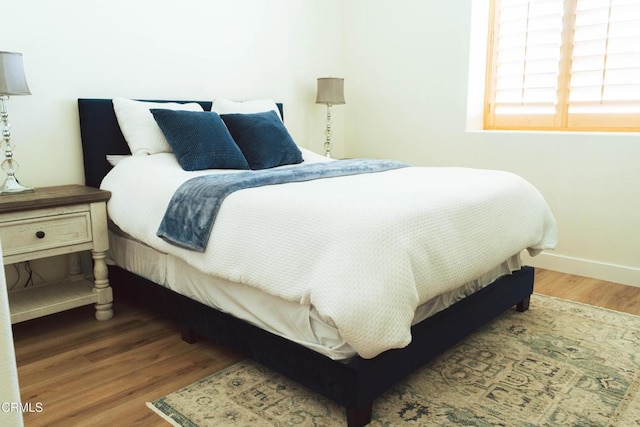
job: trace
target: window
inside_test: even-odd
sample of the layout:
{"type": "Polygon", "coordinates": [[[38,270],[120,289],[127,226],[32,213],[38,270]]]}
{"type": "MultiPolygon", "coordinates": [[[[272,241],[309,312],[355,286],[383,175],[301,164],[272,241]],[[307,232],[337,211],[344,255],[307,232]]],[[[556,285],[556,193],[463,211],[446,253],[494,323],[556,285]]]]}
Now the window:
{"type": "Polygon", "coordinates": [[[640,131],[640,0],[492,0],[484,120],[484,129],[578,130],[589,131],[640,131]]]}

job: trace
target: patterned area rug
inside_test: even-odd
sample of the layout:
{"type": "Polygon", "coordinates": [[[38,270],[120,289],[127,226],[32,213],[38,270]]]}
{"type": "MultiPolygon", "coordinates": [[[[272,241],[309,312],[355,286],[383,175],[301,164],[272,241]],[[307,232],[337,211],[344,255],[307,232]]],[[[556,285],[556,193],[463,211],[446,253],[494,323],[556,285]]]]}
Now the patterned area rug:
{"type": "MultiPolygon", "coordinates": [[[[640,426],[640,317],[534,294],[530,310],[524,313],[509,311],[396,386],[374,402],[372,426],[640,426]]],[[[147,405],[176,426],[346,426],[344,409],[287,379],[250,361],[243,361],[147,405]]]]}

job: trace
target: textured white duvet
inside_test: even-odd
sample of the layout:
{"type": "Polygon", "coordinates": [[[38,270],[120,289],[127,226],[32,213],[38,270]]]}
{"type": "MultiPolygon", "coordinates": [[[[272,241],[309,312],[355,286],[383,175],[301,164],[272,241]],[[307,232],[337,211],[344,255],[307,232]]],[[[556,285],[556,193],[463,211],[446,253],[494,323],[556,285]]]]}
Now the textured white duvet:
{"type": "MultiPolygon", "coordinates": [[[[204,272],[255,287],[286,299],[313,306],[324,319],[335,324],[344,338],[362,357],[371,358],[388,349],[405,347],[411,341],[410,328],[416,306],[431,298],[477,277],[524,249],[535,255],[541,250],[555,247],[557,236],[554,218],[538,191],[520,177],[505,172],[458,168],[436,168],[412,167],[376,173],[246,189],[230,195],[223,203],[213,228],[208,246],[203,254],[173,246],[155,235],[173,192],[186,180],[212,171],[184,172],[171,153],[148,156],[131,157],[121,161],[104,179],[101,187],[112,192],[108,207],[109,216],[123,231],[157,249],[177,256],[204,272]]],[[[303,150],[306,162],[325,159],[303,150]]]]}

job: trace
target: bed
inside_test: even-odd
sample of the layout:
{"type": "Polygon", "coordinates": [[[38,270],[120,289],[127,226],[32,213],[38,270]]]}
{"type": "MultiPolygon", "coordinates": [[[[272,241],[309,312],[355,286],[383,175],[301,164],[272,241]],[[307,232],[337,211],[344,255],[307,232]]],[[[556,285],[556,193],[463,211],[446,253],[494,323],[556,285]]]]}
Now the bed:
{"type": "MultiPolygon", "coordinates": [[[[501,246],[486,250],[496,259],[470,277],[453,273],[460,281],[415,306],[404,335],[391,333],[388,343],[382,338],[396,319],[387,317],[364,329],[352,325],[377,318],[370,308],[360,313],[364,298],[355,298],[349,293],[328,297],[294,294],[290,297],[253,284],[264,276],[279,275],[279,258],[258,259],[254,264],[268,264],[272,270],[254,268],[238,271],[238,264],[228,260],[222,267],[215,263],[228,252],[242,260],[243,235],[260,233],[258,215],[244,215],[265,188],[275,191],[296,187],[294,199],[311,193],[315,196],[304,200],[319,212],[304,211],[301,218],[326,222],[326,226],[340,228],[343,221],[332,223],[322,205],[312,203],[324,194],[336,194],[340,190],[334,185],[325,190],[320,186],[340,178],[339,187],[359,186],[361,181],[376,179],[377,191],[395,175],[411,173],[434,173],[433,181],[470,174],[462,179],[481,181],[478,176],[488,176],[485,186],[493,186],[502,176],[455,168],[436,168],[430,172],[409,166],[382,172],[245,189],[235,193],[224,202],[212,229],[211,240],[202,253],[216,252],[212,260],[201,254],[181,256],[186,249],[154,241],[155,236],[133,235],[123,228],[127,213],[116,213],[116,205],[122,205],[121,211],[134,211],[134,201],[141,201],[149,213],[154,205],[165,206],[168,195],[160,202],[146,198],[168,186],[173,191],[183,179],[207,175],[207,171],[184,173],[175,160],[180,154],[162,153],[133,157],[115,113],[113,99],[78,99],[86,185],[107,188],[112,192],[112,220],[110,232],[113,263],[108,269],[116,298],[133,298],[171,317],[181,325],[184,340],[191,342],[202,336],[236,348],[254,359],[344,406],[349,427],[370,423],[373,402],[377,396],[482,325],[514,306],[520,311],[528,309],[534,278],[533,268],[520,265],[519,253],[528,248],[533,254],[555,246],[555,221],[542,200],[539,213],[527,212],[534,223],[535,244],[525,244],[500,255],[501,246]],[[327,315],[324,308],[330,298],[348,300],[347,304],[327,315]],[[133,189],[150,175],[162,177],[141,185],[143,190],[133,189]],[[234,246],[222,246],[222,253],[210,248],[220,242],[234,246]],[[226,269],[229,263],[232,273],[218,274],[217,268],[226,269]]],[[[287,254],[287,264],[316,265],[315,238],[281,241],[272,251],[262,249],[247,256],[255,258],[266,252],[287,254]],[[306,252],[307,246],[310,254],[295,259],[296,253],[306,252]]],[[[319,282],[339,282],[349,275],[353,260],[349,259],[346,266],[335,265],[348,255],[342,253],[319,269],[319,282]]],[[[156,100],[153,105],[198,104],[204,112],[212,109],[212,101],[156,100]]],[[[354,223],[331,235],[331,242],[358,235],[351,233],[354,223]]],[[[367,265],[364,275],[371,274],[367,286],[390,269],[376,270],[377,265],[367,265]]],[[[295,204],[282,193],[269,194],[287,209],[296,210],[295,204]]],[[[302,149],[303,164],[323,163],[321,157],[302,149]]],[[[374,251],[375,264],[383,264],[380,257],[395,257],[395,252],[386,254],[380,245],[374,251]]],[[[305,271],[281,277],[296,283],[311,274],[305,271]]],[[[500,220],[500,202],[491,202],[495,212],[490,215],[500,220]]],[[[158,221],[145,219],[155,234],[158,221]]],[[[283,104],[277,104],[277,115],[284,117],[283,104]]],[[[506,221],[495,229],[515,228],[506,221]]],[[[409,266],[409,273],[421,278],[420,272],[409,266]]],[[[400,301],[414,298],[409,290],[400,301]]],[[[442,253],[433,250],[433,258],[443,258],[442,253]]],[[[347,283],[356,285],[357,278],[349,277],[347,283]]],[[[358,246],[358,253],[367,251],[367,246],[358,246]]],[[[313,228],[306,224],[296,232],[313,228]]],[[[459,271],[467,270],[465,260],[459,271]]],[[[533,188],[532,198],[540,197],[533,188]]],[[[271,229],[280,225],[269,223],[271,229]]],[[[434,185],[435,191],[444,185],[434,185]]]]}

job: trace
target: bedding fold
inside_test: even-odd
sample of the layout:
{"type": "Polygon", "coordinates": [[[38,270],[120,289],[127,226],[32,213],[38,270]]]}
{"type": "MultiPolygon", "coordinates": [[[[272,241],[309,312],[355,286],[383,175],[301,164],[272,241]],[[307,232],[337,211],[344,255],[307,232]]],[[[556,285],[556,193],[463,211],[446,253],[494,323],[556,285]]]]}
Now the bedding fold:
{"type": "Polygon", "coordinates": [[[212,227],[220,207],[226,197],[236,191],[268,185],[272,185],[359,174],[380,172],[410,166],[406,163],[392,160],[351,159],[338,161],[315,163],[298,166],[224,174],[205,175],[190,179],[180,186],[171,199],[157,232],[158,236],[170,243],[180,247],[201,252],[205,250],[212,227]]]}

